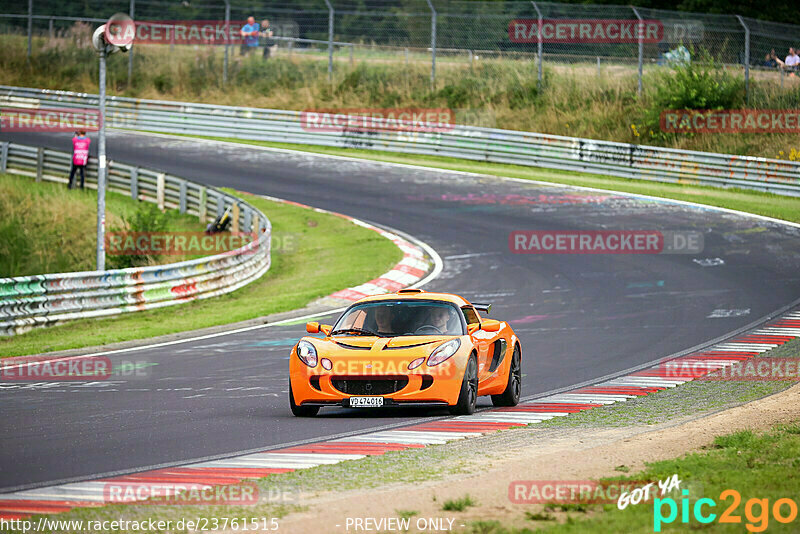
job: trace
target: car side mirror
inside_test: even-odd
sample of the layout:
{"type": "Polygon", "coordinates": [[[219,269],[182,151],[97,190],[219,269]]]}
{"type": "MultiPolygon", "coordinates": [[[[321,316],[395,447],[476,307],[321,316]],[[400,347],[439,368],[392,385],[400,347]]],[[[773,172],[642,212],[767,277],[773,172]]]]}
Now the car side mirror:
{"type": "Polygon", "coordinates": [[[480,330],[481,326],[480,323],[472,323],[474,324],[469,324],[467,327],[467,331],[469,335],[473,335],[476,331],[480,330]]]}
{"type": "Polygon", "coordinates": [[[321,324],[317,322],[308,322],[306,325],[306,331],[309,333],[317,333],[321,332],[327,336],[332,330],[332,326],[328,325],[321,324]]]}
{"type": "Polygon", "coordinates": [[[501,328],[501,322],[496,320],[490,319],[485,319],[481,324],[481,329],[490,332],[498,332],[501,328]]]}

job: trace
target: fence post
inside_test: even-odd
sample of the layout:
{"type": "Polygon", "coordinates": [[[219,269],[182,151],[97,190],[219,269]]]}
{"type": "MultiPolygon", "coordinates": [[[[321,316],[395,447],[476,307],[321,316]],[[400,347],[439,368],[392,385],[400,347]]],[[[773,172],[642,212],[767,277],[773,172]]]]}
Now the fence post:
{"type": "Polygon", "coordinates": [[[643,50],[644,28],[643,20],[635,6],[631,6],[631,7],[639,22],[637,26],[638,40],[638,85],[637,94],[641,97],[643,86],[643,50]]]}
{"type": "Polygon", "coordinates": [[[41,183],[43,175],[44,151],[44,147],[38,147],[37,150],[36,181],[41,183]]]}
{"type": "Polygon", "coordinates": [[[229,0],[224,0],[225,6],[225,40],[224,51],[223,74],[223,85],[227,84],[228,73],[229,57],[230,24],[230,5],[229,0]]]}
{"type": "Polygon", "coordinates": [[[54,28],[54,19],[50,17],[48,24],[48,30],[49,36],[51,41],[55,39],[54,28]]]}
{"type": "Polygon", "coordinates": [[[182,214],[186,213],[187,207],[187,184],[185,180],[180,180],[179,185],[179,212],[182,214]]]}
{"type": "Polygon", "coordinates": [[[205,224],[206,218],[206,212],[207,192],[206,188],[201,186],[199,191],[198,206],[198,216],[200,224],[205,224]]]}
{"type": "Polygon", "coordinates": [[[334,9],[329,0],[325,0],[325,3],[328,8],[328,75],[329,81],[332,81],[333,61],[333,49],[334,27],[334,9]]]}
{"type": "Polygon", "coordinates": [[[0,145],[0,172],[5,173],[7,170],[7,166],[9,146],[9,142],[2,142],[0,145]]]}
{"type": "MultiPolygon", "coordinates": [[[[128,61],[127,82],[128,87],[131,85],[133,66],[134,50],[131,46],[131,48],[128,52],[128,61]]],[[[130,0],[129,10],[129,14],[130,18],[134,20],[135,10],[135,0],[130,0]]]]}
{"type": "Polygon", "coordinates": [[[138,201],[138,167],[132,167],[130,173],[130,190],[131,198],[138,201]]]}
{"type": "Polygon", "coordinates": [[[163,211],[165,207],[165,174],[160,172],[157,176],[156,187],[156,196],[157,206],[159,210],[163,211]]]}
{"type": "Polygon", "coordinates": [[[745,78],[746,100],[746,104],[749,105],[750,93],[750,72],[749,68],[750,56],[750,32],[749,28],[745,23],[742,17],[738,15],[735,15],[745,31],[745,55],[744,62],[745,78]]]}
{"type": "Polygon", "coordinates": [[[537,65],[538,69],[537,78],[537,88],[541,90],[541,86],[543,78],[543,41],[541,33],[541,29],[543,24],[543,19],[542,14],[536,2],[532,1],[533,6],[537,13],[537,65]]]}
{"type": "Polygon", "coordinates": [[[252,210],[248,208],[246,208],[244,212],[244,226],[245,231],[253,233],[252,232],[252,210]]]}
{"type": "Polygon", "coordinates": [[[432,90],[435,90],[436,66],[436,36],[437,14],[431,0],[426,0],[431,12],[431,49],[432,53],[431,70],[431,86],[432,90]]]}
{"type": "Polygon", "coordinates": [[[32,42],[33,20],[33,0],[28,0],[28,8],[27,31],[27,59],[29,63],[31,58],[32,52],[32,42]]]}
{"type": "Polygon", "coordinates": [[[234,203],[231,215],[232,216],[231,227],[231,231],[238,234],[240,227],[239,223],[240,213],[240,208],[238,203],[234,203]]]}

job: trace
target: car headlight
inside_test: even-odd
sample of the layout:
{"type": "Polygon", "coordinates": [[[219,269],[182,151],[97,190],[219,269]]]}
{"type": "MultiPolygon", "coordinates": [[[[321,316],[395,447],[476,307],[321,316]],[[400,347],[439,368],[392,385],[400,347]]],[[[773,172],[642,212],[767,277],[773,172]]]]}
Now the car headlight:
{"type": "Polygon", "coordinates": [[[317,352],[313,344],[304,340],[302,340],[297,343],[296,353],[299,359],[304,363],[310,367],[316,367],[318,360],[317,352]]]}
{"type": "Polygon", "coordinates": [[[428,358],[427,366],[435,366],[445,361],[455,354],[459,348],[461,343],[459,338],[455,338],[438,346],[431,354],[428,358]]]}

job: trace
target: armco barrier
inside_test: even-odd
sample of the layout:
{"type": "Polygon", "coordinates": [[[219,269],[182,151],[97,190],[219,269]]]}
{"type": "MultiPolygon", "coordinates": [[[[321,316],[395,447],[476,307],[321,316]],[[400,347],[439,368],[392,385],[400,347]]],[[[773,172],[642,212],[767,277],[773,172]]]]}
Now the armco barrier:
{"type": "MultiPolygon", "coordinates": [[[[111,96],[107,102],[107,124],[111,127],[169,133],[188,134],[388,151],[415,154],[447,156],[472,160],[523,165],[663,182],[746,188],[800,197],[800,163],[755,157],[708,153],[514,131],[457,125],[451,131],[431,133],[420,132],[308,131],[301,126],[300,112],[136,99],[111,96]]],[[[0,105],[12,107],[96,107],[98,99],[96,95],[71,92],[0,86],[0,105]]]]}
{"type": "MultiPolygon", "coordinates": [[[[212,297],[233,291],[259,278],[270,268],[271,224],[267,217],[254,207],[217,189],[167,174],[111,161],[109,165],[108,190],[130,195],[135,199],[157,203],[160,207],[177,208],[182,212],[198,216],[201,223],[214,218],[232,205],[232,230],[257,232],[257,239],[243,247],[227,253],[172,264],[115,270],[49,274],[0,279],[0,335],[13,335],[30,329],[72,319],[97,317],[173,305],[192,300],[212,297]]],[[[33,177],[37,181],[53,181],[66,183],[72,154],[5,142],[0,144],[0,171],[33,177]]],[[[96,188],[96,163],[90,163],[87,170],[87,187],[96,188]]]]}

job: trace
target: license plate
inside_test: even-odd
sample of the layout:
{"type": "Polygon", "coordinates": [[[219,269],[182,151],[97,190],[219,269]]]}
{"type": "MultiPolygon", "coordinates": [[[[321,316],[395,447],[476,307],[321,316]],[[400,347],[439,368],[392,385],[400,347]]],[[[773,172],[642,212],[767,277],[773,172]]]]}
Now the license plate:
{"type": "Polygon", "coordinates": [[[367,396],[369,397],[350,397],[350,407],[365,407],[367,408],[382,407],[384,403],[384,397],[367,396]]]}

